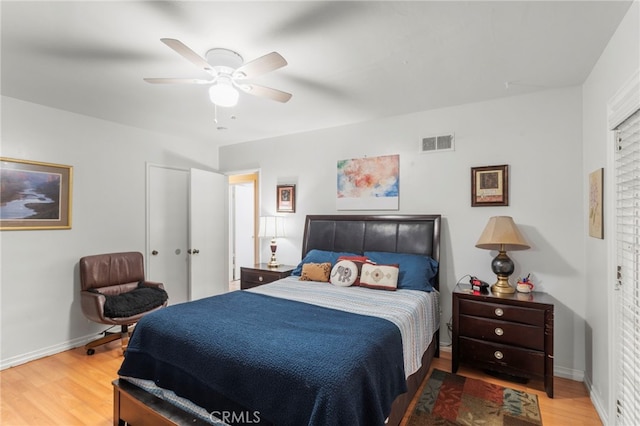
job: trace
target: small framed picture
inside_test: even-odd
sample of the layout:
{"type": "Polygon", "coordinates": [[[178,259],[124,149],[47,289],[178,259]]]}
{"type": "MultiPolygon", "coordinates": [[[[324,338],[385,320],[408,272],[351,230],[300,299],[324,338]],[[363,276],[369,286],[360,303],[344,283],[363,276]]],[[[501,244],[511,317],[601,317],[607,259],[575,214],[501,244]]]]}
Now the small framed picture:
{"type": "Polygon", "coordinates": [[[508,165],[499,165],[495,166],[471,167],[471,203],[472,207],[489,206],[509,206],[508,175],[508,165]]]}
{"type": "Polygon", "coordinates": [[[291,213],[295,212],[295,185],[278,185],[277,189],[276,212],[287,212],[291,213]]]}
{"type": "Polygon", "coordinates": [[[0,230],[71,229],[71,202],[73,170],[72,166],[6,158],[0,158],[0,198],[2,202],[0,206],[0,230]]]}

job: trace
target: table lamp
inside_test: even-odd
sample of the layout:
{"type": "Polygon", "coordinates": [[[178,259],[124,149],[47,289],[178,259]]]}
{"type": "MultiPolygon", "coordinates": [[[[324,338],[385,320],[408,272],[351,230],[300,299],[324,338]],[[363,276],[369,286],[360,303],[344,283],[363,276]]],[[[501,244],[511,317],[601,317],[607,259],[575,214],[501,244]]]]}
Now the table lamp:
{"type": "Polygon", "coordinates": [[[514,263],[506,254],[507,251],[529,249],[530,247],[518,229],[511,216],[496,216],[490,218],[480,238],[476,244],[476,247],[489,250],[497,250],[499,253],[493,260],[491,264],[492,270],[497,276],[497,282],[491,286],[492,292],[502,294],[510,294],[515,292],[515,288],[509,284],[509,277],[514,271],[514,263]]]}
{"type": "Polygon", "coordinates": [[[277,216],[261,216],[260,219],[259,236],[262,238],[271,238],[270,244],[271,254],[270,261],[266,264],[270,268],[275,268],[279,266],[276,257],[277,243],[276,239],[285,236],[284,227],[284,218],[277,216]]]}

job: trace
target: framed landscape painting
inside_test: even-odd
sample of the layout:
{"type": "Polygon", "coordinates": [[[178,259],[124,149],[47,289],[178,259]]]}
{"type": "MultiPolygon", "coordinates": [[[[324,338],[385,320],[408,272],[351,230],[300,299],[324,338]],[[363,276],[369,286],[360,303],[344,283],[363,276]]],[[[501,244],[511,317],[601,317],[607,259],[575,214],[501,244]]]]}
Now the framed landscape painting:
{"type": "Polygon", "coordinates": [[[73,170],[70,166],[0,157],[0,230],[70,229],[71,227],[71,206],[72,178],[73,170]]]}

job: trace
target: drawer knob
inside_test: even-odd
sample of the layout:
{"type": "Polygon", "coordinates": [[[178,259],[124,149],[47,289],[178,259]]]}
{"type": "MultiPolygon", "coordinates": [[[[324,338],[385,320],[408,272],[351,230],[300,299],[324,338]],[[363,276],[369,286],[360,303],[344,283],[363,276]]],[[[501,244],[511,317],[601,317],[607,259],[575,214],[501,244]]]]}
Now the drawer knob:
{"type": "Polygon", "coordinates": [[[500,317],[504,315],[504,311],[500,308],[496,308],[495,311],[494,310],[496,316],[500,317]]]}
{"type": "Polygon", "coordinates": [[[494,329],[494,331],[497,336],[502,336],[504,334],[504,330],[502,328],[498,327],[494,329]]]}
{"type": "Polygon", "coordinates": [[[259,276],[258,279],[261,283],[263,281],[263,277],[261,276],[259,276]]]}
{"type": "Polygon", "coordinates": [[[502,352],[500,351],[495,351],[494,353],[494,357],[499,360],[503,359],[504,356],[502,352]]]}

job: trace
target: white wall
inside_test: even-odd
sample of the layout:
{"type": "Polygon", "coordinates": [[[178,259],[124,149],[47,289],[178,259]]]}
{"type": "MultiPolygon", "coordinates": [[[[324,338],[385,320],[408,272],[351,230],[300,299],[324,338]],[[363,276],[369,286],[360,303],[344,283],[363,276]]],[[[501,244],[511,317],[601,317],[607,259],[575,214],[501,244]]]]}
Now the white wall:
{"type": "Polygon", "coordinates": [[[612,164],[606,161],[612,157],[613,149],[613,137],[607,126],[607,104],[613,96],[640,67],[640,5],[636,0],[623,20],[583,86],[583,139],[584,161],[582,175],[584,206],[588,203],[587,175],[598,168],[605,168],[605,221],[610,225],[605,228],[605,240],[587,237],[587,218],[584,216],[585,238],[584,246],[586,270],[583,292],[586,294],[587,348],[587,376],[585,380],[591,389],[592,400],[605,424],[611,410],[611,400],[615,399],[610,386],[615,377],[615,372],[610,367],[612,349],[609,345],[612,328],[609,318],[615,280],[615,265],[610,265],[608,261],[614,235],[612,225],[615,199],[613,195],[614,179],[612,164]]]}
{"type": "MultiPolygon", "coordinates": [[[[263,214],[275,213],[275,185],[283,183],[297,183],[297,212],[289,215],[287,225],[288,238],[278,243],[278,261],[296,265],[300,259],[303,220],[307,214],[336,214],[336,161],[343,159],[392,154],[400,154],[400,211],[365,213],[426,214],[443,214],[442,252],[441,256],[442,324],[451,319],[451,292],[457,281],[469,273],[490,282],[496,279],[490,268],[493,253],[474,247],[490,215],[511,215],[532,246],[531,250],[510,253],[516,264],[515,275],[531,273],[537,288],[556,296],[555,368],[558,375],[581,379],[585,368],[585,313],[583,231],[583,195],[581,113],[582,103],[580,87],[574,87],[424,112],[347,126],[224,147],[220,149],[220,169],[228,171],[260,168],[261,172],[261,208],[263,214]],[[500,164],[510,165],[510,207],[470,207],[470,167],[500,164]],[[455,152],[420,154],[418,148],[421,137],[455,131],[455,152]]],[[[450,343],[450,337],[446,331],[441,334],[443,343],[450,343]]]]}
{"type": "Polygon", "coordinates": [[[217,152],[205,145],[170,137],[8,98],[2,96],[2,137],[1,156],[6,157],[69,165],[73,166],[73,187],[72,230],[1,231],[1,366],[5,367],[82,344],[104,328],[85,319],[80,309],[78,259],[84,255],[116,251],[145,250],[145,184],[146,162],[176,166],[209,169],[217,167],[217,152]]]}

